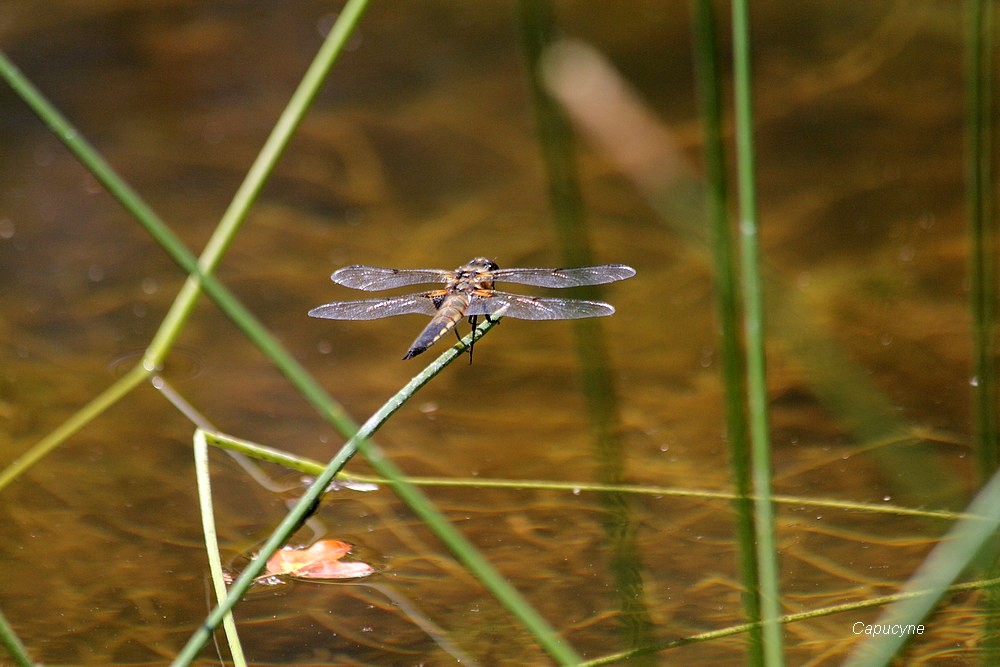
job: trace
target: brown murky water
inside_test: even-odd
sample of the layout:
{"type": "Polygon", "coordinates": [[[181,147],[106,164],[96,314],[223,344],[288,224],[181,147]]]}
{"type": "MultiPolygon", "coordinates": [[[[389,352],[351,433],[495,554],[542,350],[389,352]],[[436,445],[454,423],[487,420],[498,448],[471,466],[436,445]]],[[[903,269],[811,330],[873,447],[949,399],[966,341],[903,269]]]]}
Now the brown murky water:
{"type": "MultiPolygon", "coordinates": [[[[759,179],[764,248],[772,275],[770,364],[777,491],[802,497],[962,507],[974,476],[968,460],[970,347],[961,153],[961,25],[958,5],[889,2],[798,6],[776,3],[755,8],[759,179]],[[833,382],[807,339],[817,333],[879,393],[878,424],[855,428],[824,399],[833,382]],[[946,443],[877,443],[878,434],[898,423],[948,434],[946,443]],[[917,453],[933,460],[934,489],[921,488],[901,466],[917,453]]],[[[561,265],[518,38],[516,7],[501,2],[373,6],[217,273],[359,421],[419,370],[423,359],[399,361],[424,321],[409,317],[370,322],[320,322],[304,315],[314,305],[355,296],[327,281],[331,270],[346,264],[450,268],[484,254],[507,266],[561,265]]],[[[570,323],[506,321],[478,346],[475,365],[455,364],[426,388],[376,438],[408,474],[466,478],[540,479],[585,484],[610,478],[680,490],[729,490],[710,274],[706,253],[658,215],[600,151],[581,143],[579,161],[593,259],[636,266],[638,277],[603,290],[619,313],[600,323],[619,401],[618,461],[595,446],[570,323]]],[[[194,249],[200,249],[313,55],[336,7],[327,3],[117,3],[48,5],[14,0],[0,8],[0,39],[6,52],[194,249]]],[[[173,657],[210,606],[191,457],[192,425],[149,386],[138,389],[1,493],[2,609],[37,660],[50,664],[163,664],[173,657]]],[[[2,466],[14,459],[111,383],[149,342],[184,276],[6,88],[0,91],[0,225],[2,466]]],[[[617,505],[597,494],[531,490],[429,489],[449,517],[586,657],[627,649],[635,638],[672,639],[742,621],[732,510],[726,501],[642,494],[617,505]]],[[[360,583],[294,585],[256,594],[237,611],[252,664],[445,664],[468,655],[481,664],[544,662],[544,655],[387,489],[372,493],[338,492],[325,504],[311,530],[351,542],[381,573],[360,583]]],[[[326,461],[341,441],[214,307],[205,301],[185,328],[165,374],[222,431],[326,461]]],[[[798,612],[894,591],[945,527],[939,523],[810,507],[805,501],[778,510],[786,612],[798,612]]],[[[696,165],[700,140],[691,73],[689,19],[680,3],[558,3],[560,30],[597,47],[642,95],[696,165]]],[[[220,538],[231,559],[255,545],[283,516],[286,496],[262,489],[224,454],[212,452],[220,538]]],[[[787,626],[792,663],[831,664],[855,639],[850,626],[875,614],[871,610],[787,626]]],[[[911,655],[928,659],[976,642],[979,625],[958,600],[932,619],[911,655]]],[[[675,649],[659,659],[699,665],[741,660],[745,639],[738,637],[675,649]]]]}

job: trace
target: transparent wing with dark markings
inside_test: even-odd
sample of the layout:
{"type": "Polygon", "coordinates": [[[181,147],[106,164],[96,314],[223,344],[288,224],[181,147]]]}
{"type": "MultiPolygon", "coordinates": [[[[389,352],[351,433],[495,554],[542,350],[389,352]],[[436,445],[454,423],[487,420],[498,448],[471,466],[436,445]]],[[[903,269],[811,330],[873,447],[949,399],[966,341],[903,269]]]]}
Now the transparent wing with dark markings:
{"type": "Polygon", "coordinates": [[[546,268],[521,268],[501,269],[491,272],[494,279],[499,282],[508,282],[536,286],[555,288],[564,288],[608,283],[626,279],[635,275],[635,269],[622,264],[607,264],[596,266],[552,269],[546,268]]]}
{"type": "Polygon", "coordinates": [[[413,313],[433,316],[437,312],[432,299],[423,293],[402,296],[377,299],[369,299],[353,301],[334,302],[319,306],[309,311],[307,315],[318,318],[341,320],[369,320],[413,313]]]}
{"type": "Polygon", "coordinates": [[[397,269],[357,265],[353,265],[335,271],[331,276],[331,280],[338,284],[351,288],[369,291],[375,291],[420,284],[446,282],[453,272],[434,269],[397,269]]]}
{"type": "Polygon", "coordinates": [[[489,297],[474,296],[465,311],[465,316],[495,315],[506,305],[506,310],[499,314],[503,317],[530,320],[547,320],[576,319],[612,315],[616,310],[609,304],[598,301],[571,299],[534,297],[501,292],[495,292],[489,297]]]}

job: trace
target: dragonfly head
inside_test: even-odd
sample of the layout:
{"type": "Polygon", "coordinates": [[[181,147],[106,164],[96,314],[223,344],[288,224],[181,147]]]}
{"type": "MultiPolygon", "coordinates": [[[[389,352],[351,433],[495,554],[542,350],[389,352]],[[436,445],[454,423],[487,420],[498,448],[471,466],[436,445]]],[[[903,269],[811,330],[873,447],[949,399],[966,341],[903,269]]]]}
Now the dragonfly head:
{"type": "Polygon", "coordinates": [[[481,257],[472,260],[462,268],[471,272],[477,272],[494,271],[500,268],[498,265],[490,259],[481,257]]]}
{"type": "Polygon", "coordinates": [[[499,267],[496,263],[489,259],[481,257],[472,260],[458,269],[456,273],[457,278],[477,288],[493,289],[492,271],[496,271],[499,267]]]}

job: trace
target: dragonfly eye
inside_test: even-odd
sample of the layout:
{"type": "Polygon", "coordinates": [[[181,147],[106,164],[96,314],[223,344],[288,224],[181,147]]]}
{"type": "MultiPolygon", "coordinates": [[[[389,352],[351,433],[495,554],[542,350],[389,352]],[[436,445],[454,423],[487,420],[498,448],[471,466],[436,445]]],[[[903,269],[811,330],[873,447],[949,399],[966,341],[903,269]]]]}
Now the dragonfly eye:
{"type": "Polygon", "coordinates": [[[487,258],[481,257],[480,258],[476,258],[469,262],[468,266],[473,267],[481,271],[495,271],[500,267],[494,262],[487,258]]]}

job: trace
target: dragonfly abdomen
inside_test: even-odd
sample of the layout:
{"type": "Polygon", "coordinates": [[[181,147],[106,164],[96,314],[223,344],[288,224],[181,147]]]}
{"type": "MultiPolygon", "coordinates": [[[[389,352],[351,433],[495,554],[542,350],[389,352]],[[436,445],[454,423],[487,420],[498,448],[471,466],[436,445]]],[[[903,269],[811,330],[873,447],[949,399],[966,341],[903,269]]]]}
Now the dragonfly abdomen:
{"type": "Polygon", "coordinates": [[[469,296],[464,294],[452,294],[445,298],[440,305],[436,314],[412,344],[403,359],[408,359],[421,354],[444,335],[453,329],[463,317],[470,301],[469,296]]]}

